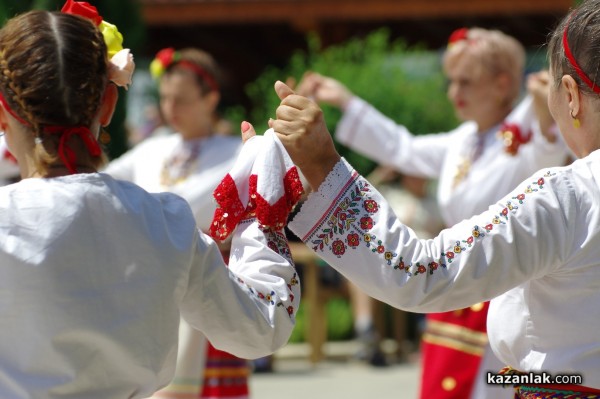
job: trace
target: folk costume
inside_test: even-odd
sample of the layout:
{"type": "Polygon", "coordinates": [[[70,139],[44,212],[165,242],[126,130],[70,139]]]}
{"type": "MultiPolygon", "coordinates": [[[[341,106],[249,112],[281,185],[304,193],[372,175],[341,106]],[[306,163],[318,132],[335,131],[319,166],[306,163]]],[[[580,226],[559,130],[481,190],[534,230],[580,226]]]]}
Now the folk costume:
{"type": "MultiPolygon", "coordinates": [[[[532,98],[527,96],[502,123],[479,135],[475,121],[466,122],[447,133],[414,136],[403,126],[397,124],[357,97],[351,100],[336,130],[337,140],[381,164],[390,165],[403,173],[439,180],[437,197],[442,217],[448,226],[482,212],[533,172],[544,167],[564,164],[567,154],[566,148],[559,138],[556,143],[549,143],[541,133],[533,111],[532,98]]],[[[487,303],[478,303],[447,313],[427,314],[426,330],[423,336],[421,398],[509,398],[504,391],[485,384],[484,373],[502,366],[490,350],[486,333],[487,303]]]]}
{"type": "Polygon", "coordinates": [[[150,194],[134,184],[117,180],[102,172],[51,178],[31,178],[0,188],[0,314],[6,324],[0,331],[0,397],[17,399],[104,398],[146,398],[170,382],[174,374],[177,355],[178,327],[180,316],[208,337],[214,345],[243,357],[254,358],[271,353],[286,342],[294,325],[294,312],[300,297],[297,279],[282,231],[260,229],[255,219],[244,219],[232,240],[233,253],[227,268],[216,243],[198,230],[189,206],[182,198],[169,193],[150,194]],[[281,243],[280,247],[273,247],[273,242],[281,243]]]}
{"type": "MultiPolygon", "coordinates": [[[[109,164],[106,172],[117,178],[131,181],[152,192],[168,191],[180,195],[189,203],[199,228],[207,233],[216,206],[212,193],[222,179],[232,167],[241,147],[240,138],[220,135],[214,135],[201,139],[184,141],[179,133],[147,139],[127,153],[109,164]]],[[[203,334],[182,320],[180,327],[180,342],[177,368],[174,380],[169,386],[155,394],[155,398],[199,398],[208,399],[219,398],[246,399],[249,395],[248,379],[249,375],[249,366],[247,361],[217,349],[208,342],[203,334]]],[[[222,246],[224,259],[228,259],[228,249],[222,246]]]]}
{"type": "MultiPolygon", "coordinates": [[[[420,240],[413,231],[400,224],[383,197],[343,159],[332,170],[317,192],[311,194],[289,226],[318,255],[373,297],[405,310],[416,312],[439,312],[465,308],[475,303],[489,301],[488,334],[492,349],[501,362],[521,372],[581,375],[583,387],[563,386],[573,394],[555,392],[537,396],[543,398],[598,398],[600,393],[600,343],[597,332],[600,327],[600,278],[598,273],[600,254],[600,209],[596,200],[600,197],[600,149],[566,167],[548,168],[536,172],[483,212],[442,231],[435,239],[420,240]]],[[[519,386],[518,397],[528,399],[527,392],[557,387],[519,386]]]]}

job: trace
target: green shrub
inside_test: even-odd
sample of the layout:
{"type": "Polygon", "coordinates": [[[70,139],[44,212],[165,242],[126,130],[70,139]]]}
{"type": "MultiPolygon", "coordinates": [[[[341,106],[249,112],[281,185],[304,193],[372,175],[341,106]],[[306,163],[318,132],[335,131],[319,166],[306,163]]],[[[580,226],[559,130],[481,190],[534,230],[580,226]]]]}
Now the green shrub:
{"type": "MultiPolygon", "coordinates": [[[[353,335],[353,318],[350,305],[347,300],[340,298],[332,298],[327,303],[325,308],[327,320],[327,341],[338,341],[351,339],[353,335]]],[[[310,309],[307,309],[307,303],[302,301],[296,315],[296,324],[289,340],[290,343],[306,342],[307,338],[305,333],[307,323],[310,324],[308,317],[310,317],[310,309]]]]}
{"type": "MultiPolygon", "coordinates": [[[[275,110],[280,102],[273,89],[274,81],[279,80],[286,81],[290,76],[298,82],[306,71],[311,70],[338,79],[353,92],[373,105],[384,114],[407,127],[415,133],[446,131],[457,125],[452,108],[445,95],[445,80],[441,71],[439,54],[416,46],[410,47],[400,40],[390,42],[388,30],[382,29],[372,33],[363,39],[352,39],[340,45],[322,48],[319,39],[315,36],[308,36],[308,52],[296,52],[291,58],[287,66],[282,68],[268,67],[259,78],[247,86],[246,92],[253,105],[249,117],[259,134],[267,129],[267,119],[275,117],[275,110]]],[[[367,173],[375,166],[372,162],[339,145],[338,150],[363,174],[367,173]]],[[[341,114],[339,110],[323,105],[324,112],[329,130],[333,132],[341,114]]],[[[239,123],[245,117],[238,107],[226,114],[229,119],[239,123]]]]}

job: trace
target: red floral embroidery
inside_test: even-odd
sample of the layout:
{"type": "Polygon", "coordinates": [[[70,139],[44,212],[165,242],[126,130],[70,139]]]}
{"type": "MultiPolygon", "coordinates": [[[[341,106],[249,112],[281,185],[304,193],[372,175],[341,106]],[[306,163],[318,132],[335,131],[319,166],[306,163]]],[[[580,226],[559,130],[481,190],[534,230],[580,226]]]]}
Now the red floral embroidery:
{"type": "Polygon", "coordinates": [[[332,244],[332,252],[338,257],[344,254],[346,248],[344,244],[341,240],[335,240],[332,244]]]}
{"type": "Polygon", "coordinates": [[[415,265],[417,268],[415,274],[421,274],[426,273],[427,270],[425,266],[424,265],[417,262],[417,264],[415,265]]]}
{"type": "MultiPolygon", "coordinates": [[[[440,259],[426,263],[416,262],[413,269],[413,263],[406,264],[402,256],[395,262],[391,262],[399,255],[391,251],[386,251],[385,244],[373,234],[369,232],[375,224],[374,220],[369,216],[360,217],[358,212],[352,215],[359,218],[359,224],[349,224],[359,233],[350,233],[346,235],[345,241],[352,248],[357,248],[361,237],[374,254],[382,254],[389,266],[394,263],[393,270],[403,270],[410,275],[415,275],[427,273],[432,274],[441,267],[447,268],[446,262],[450,263],[463,252],[474,246],[476,240],[481,238],[494,229],[494,224],[505,224],[498,215],[494,216],[490,222],[483,227],[475,225],[471,231],[471,235],[462,240],[456,241],[455,245],[440,254],[440,259]],[[466,247],[461,247],[461,243],[467,243],[466,247]]],[[[329,239],[333,240],[330,249],[338,258],[345,253],[346,247],[341,239],[334,239],[331,229],[322,229],[321,234],[315,234],[320,239],[312,242],[323,250],[323,242],[327,243],[329,239]]],[[[347,197],[340,201],[337,210],[344,209],[349,213],[359,199],[358,195],[366,196],[368,191],[366,183],[359,181],[356,186],[350,186],[348,191],[353,198],[351,203],[347,197]]],[[[525,192],[514,197],[522,204],[527,194],[537,191],[543,187],[545,181],[543,177],[534,182],[538,188],[534,188],[530,185],[526,187],[525,192]]],[[[510,213],[518,209],[511,201],[507,201],[506,206],[501,210],[500,215],[507,220],[510,213]]],[[[379,205],[375,200],[366,199],[363,204],[363,208],[368,212],[373,210],[378,211],[379,205]]],[[[330,225],[341,218],[338,216],[330,216],[330,225]]],[[[554,175],[549,171],[544,177],[554,175]]]]}
{"type": "Polygon", "coordinates": [[[360,238],[358,234],[356,233],[349,233],[347,237],[347,242],[350,247],[354,248],[360,245],[360,238]]]}
{"type": "Polygon", "coordinates": [[[438,269],[439,265],[437,262],[430,262],[428,266],[429,266],[430,274],[433,274],[434,271],[438,269]]]}
{"type": "Polygon", "coordinates": [[[378,205],[376,201],[372,200],[365,200],[363,206],[366,211],[370,213],[376,213],[378,210],[378,205]]]}
{"type": "Polygon", "coordinates": [[[362,217],[360,220],[360,227],[364,230],[368,230],[372,229],[373,225],[373,219],[370,217],[362,217]]]}
{"type": "Polygon", "coordinates": [[[541,178],[539,178],[537,182],[538,186],[540,186],[541,189],[543,185],[544,185],[545,181],[543,177],[541,178]]]}

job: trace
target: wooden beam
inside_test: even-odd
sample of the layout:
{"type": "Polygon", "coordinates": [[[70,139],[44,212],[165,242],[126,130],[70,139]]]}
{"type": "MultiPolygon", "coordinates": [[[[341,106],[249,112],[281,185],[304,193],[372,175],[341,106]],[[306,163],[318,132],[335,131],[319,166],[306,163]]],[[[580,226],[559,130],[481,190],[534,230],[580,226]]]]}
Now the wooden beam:
{"type": "Polygon", "coordinates": [[[365,21],[439,18],[473,16],[484,17],[488,16],[527,15],[564,15],[572,5],[573,0],[409,0],[345,0],[263,0],[231,1],[215,0],[211,1],[161,2],[147,0],[142,2],[142,10],[143,16],[148,25],[219,24],[287,23],[291,24],[298,20],[322,22],[335,21],[365,21]]]}

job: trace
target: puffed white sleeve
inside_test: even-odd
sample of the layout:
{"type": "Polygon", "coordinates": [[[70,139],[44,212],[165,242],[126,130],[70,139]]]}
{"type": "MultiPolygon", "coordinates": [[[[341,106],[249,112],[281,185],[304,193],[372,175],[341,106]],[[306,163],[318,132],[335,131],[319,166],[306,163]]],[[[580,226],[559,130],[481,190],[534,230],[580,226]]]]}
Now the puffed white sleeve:
{"type": "Polygon", "coordinates": [[[241,221],[233,235],[229,267],[225,265],[216,243],[207,235],[199,233],[197,255],[193,262],[187,289],[181,307],[182,316],[194,327],[203,332],[211,343],[217,348],[231,353],[239,357],[250,359],[269,355],[287,343],[295,324],[295,313],[300,303],[300,284],[292,260],[286,237],[282,231],[262,230],[254,218],[241,221]]]}
{"type": "Polygon", "coordinates": [[[560,182],[555,171],[540,171],[539,176],[528,179],[513,192],[481,214],[442,231],[436,238],[427,240],[419,239],[412,230],[401,224],[383,197],[345,161],[341,160],[316,192],[311,194],[289,226],[315,253],[373,297],[404,310],[423,313],[460,309],[495,297],[523,283],[551,272],[563,262],[568,253],[568,243],[572,241],[568,220],[574,220],[576,208],[568,189],[556,190],[554,186],[560,182]]]}
{"type": "Polygon", "coordinates": [[[446,153],[451,145],[453,138],[452,132],[415,136],[404,126],[398,124],[358,97],[354,97],[350,102],[336,128],[335,135],[336,140],[380,164],[391,166],[407,174],[424,177],[433,178],[439,177],[444,163],[446,153]]]}

